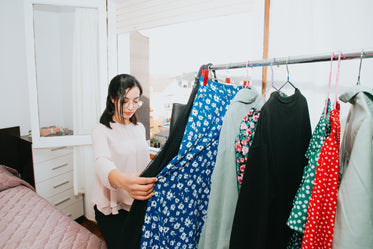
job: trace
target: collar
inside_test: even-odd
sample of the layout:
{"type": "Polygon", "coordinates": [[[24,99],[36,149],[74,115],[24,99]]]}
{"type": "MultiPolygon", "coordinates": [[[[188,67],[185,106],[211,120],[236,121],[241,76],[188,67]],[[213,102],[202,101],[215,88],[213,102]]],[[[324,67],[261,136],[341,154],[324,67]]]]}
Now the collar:
{"type": "Polygon", "coordinates": [[[368,98],[373,100],[373,89],[369,88],[365,86],[360,85],[356,85],[356,86],[350,88],[345,91],[347,92],[345,92],[339,96],[339,98],[341,101],[346,103],[351,101],[357,94],[361,92],[367,95],[368,98]]]}
{"type": "Polygon", "coordinates": [[[235,96],[232,101],[232,103],[237,102],[239,102],[247,104],[253,103],[260,94],[259,93],[256,89],[252,88],[242,88],[235,96]]]}

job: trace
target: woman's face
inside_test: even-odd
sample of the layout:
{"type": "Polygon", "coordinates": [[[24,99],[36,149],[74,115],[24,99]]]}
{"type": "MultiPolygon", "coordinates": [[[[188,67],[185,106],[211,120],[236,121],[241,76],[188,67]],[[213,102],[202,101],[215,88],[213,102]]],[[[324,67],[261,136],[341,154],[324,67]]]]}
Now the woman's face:
{"type": "MultiPolygon", "coordinates": [[[[121,124],[124,120],[125,125],[131,123],[129,119],[132,117],[137,110],[139,106],[140,100],[140,92],[139,88],[135,86],[135,87],[132,88],[127,90],[122,107],[123,112],[121,115],[121,106],[122,102],[118,101],[115,109],[115,114],[114,114],[116,121],[122,121],[121,124]]],[[[115,102],[112,99],[113,103],[115,102]]]]}

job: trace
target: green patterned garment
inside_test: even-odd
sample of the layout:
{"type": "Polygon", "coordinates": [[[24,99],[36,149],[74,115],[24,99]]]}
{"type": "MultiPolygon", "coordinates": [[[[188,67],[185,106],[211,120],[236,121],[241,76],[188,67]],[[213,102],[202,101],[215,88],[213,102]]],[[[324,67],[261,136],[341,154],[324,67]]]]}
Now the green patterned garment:
{"type": "Polygon", "coordinates": [[[330,132],[329,112],[331,108],[330,99],[327,105],[327,114],[328,115],[324,116],[325,110],[324,110],[318,123],[313,133],[310,141],[309,146],[305,155],[308,159],[308,164],[305,166],[301,183],[294,198],[293,203],[293,207],[287,222],[288,226],[295,231],[288,246],[288,249],[293,249],[301,247],[301,243],[307,220],[308,210],[308,206],[312,192],[314,178],[315,176],[317,163],[318,161],[320,152],[323,145],[330,132]]]}

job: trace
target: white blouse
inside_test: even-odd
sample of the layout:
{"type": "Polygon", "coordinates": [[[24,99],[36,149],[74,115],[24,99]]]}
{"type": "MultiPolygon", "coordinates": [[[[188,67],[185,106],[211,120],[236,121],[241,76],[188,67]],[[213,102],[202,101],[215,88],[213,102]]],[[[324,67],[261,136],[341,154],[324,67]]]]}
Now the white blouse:
{"type": "Polygon", "coordinates": [[[109,172],[114,169],[118,169],[122,173],[142,172],[150,161],[150,157],[148,145],[146,141],[146,135],[144,126],[140,123],[134,124],[128,124],[110,123],[112,130],[100,123],[93,129],[92,134],[94,159],[95,173],[95,182],[92,200],[97,206],[97,209],[106,215],[111,214],[118,214],[118,210],[122,209],[129,211],[133,201],[129,194],[125,190],[112,187],[108,179],[109,172]]]}

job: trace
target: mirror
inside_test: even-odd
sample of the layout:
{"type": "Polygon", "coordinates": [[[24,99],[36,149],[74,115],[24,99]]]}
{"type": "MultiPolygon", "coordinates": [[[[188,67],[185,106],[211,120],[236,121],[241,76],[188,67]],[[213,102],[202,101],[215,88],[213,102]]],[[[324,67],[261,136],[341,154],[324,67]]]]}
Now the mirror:
{"type": "Polygon", "coordinates": [[[49,136],[70,135],[74,135],[73,122],[73,89],[72,80],[73,70],[72,66],[73,62],[74,24],[74,7],[59,6],[35,4],[33,8],[34,24],[35,58],[37,81],[38,110],[39,118],[40,136],[45,137],[49,136]]]}
{"type": "Polygon", "coordinates": [[[33,147],[46,147],[91,144],[90,132],[98,121],[105,104],[107,74],[106,57],[106,34],[105,5],[100,1],[89,1],[79,0],[75,1],[45,0],[26,1],[26,39],[28,59],[30,94],[30,104],[33,147]]]}

